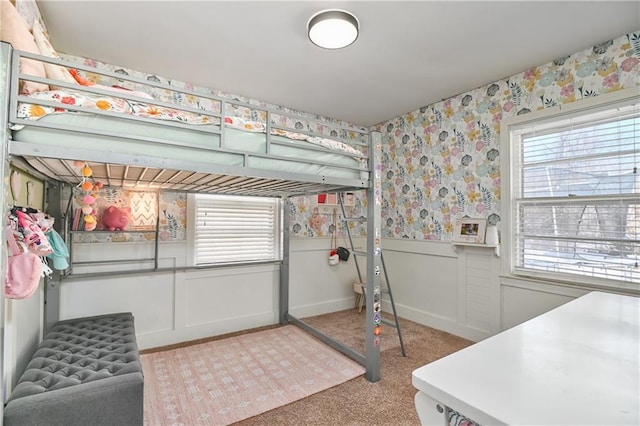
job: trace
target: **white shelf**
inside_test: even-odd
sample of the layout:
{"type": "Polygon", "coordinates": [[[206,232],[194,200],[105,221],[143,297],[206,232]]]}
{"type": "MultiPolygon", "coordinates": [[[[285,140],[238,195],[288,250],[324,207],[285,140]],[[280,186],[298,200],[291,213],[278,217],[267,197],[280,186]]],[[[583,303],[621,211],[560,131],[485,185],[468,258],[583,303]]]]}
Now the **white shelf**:
{"type": "Polygon", "coordinates": [[[500,258],[500,245],[498,244],[492,244],[476,243],[466,242],[456,241],[452,241],[452,245],[454,246],[454,250],[455,250],[455,246],[467,246],[471,247],[488,248],[493,248],[496,256],[500,258]]]}

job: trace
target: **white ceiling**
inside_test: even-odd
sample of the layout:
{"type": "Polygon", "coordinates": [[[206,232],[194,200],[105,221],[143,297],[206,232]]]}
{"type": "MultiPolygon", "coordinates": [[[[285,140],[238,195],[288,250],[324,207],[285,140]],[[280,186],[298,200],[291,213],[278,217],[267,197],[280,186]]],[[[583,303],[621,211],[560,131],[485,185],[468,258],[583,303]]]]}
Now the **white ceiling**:
{"type": "Polygon", "coordinates": [[[409,1],[283,1],[66,1],[38,0],[55,49],[61,52],[77,55],[214,89],[361,125],[372,125],[562,57],[627,33],[640,30],[640,1],[409,1]],[[327,8],[339,8],[351,11],[360,19],[361,32],[357,41],[346,49],[328,51],[312,45],[306,37],[306,22],[315,12],[327,8]]]}

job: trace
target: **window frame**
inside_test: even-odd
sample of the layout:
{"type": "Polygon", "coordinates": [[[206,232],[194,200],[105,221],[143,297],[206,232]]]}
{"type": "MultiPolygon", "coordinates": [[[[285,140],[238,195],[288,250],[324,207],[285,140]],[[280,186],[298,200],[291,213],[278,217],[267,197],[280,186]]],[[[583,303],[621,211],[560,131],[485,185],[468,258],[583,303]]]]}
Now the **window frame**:
{"type": "Polygon", "coordinates": [[[512,136],[514,132],[522,132],[523,128],[546,125],[575,117],[591,114],[627,105],[640,104],[640,95],[638,87],[617,91],[546,109],[504,119],[501,123],[500,135],[501,141],[501,192],[502,196],[501,207],[501,239],[502,251],[501,272],[503,277],[518,279],[533,279],[537,281],[547,282],[586,288],[591,290],[598,289],[631,291],[635,293],[640,291],[640,284],[633,282],[588,276],[579,274],[573,275],[533,269],[517,268],[515,256],[517,220],[516,209],[516,200],[513,195],[517,193],[515,186],[519,181],[520,176],[516,165],[512,160],[512,136]]]}
{"type": "Polygon", "coordinates": [[[188,220],[187,225],[187,265],[202,268],[229,266],[235,266],[252,265],[270,263],[278,263],[282,261],[283,245],[283,201],[278,197],[260,197],[236,195],[188,193],[187,198],[187,216],[188,220]],[[197,263],[196,239],[197,203],[197,196],[237,197],[240,202],[247,198],[265,198],[273,200],[275,204],[274,231],[274,258],[270,259],[240,260],[242,261],[225,261],[206,263],[197,263]]]}

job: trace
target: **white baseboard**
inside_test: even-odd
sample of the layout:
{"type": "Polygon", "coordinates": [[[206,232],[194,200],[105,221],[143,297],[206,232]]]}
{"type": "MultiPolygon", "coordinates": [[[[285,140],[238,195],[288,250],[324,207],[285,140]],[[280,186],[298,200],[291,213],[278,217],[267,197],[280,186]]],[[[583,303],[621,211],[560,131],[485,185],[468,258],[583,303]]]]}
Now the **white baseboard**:
{"type": "Polygon", "coordinates": [[[292,307],[289,313],[298,318],[302,318],[324,314],[354,308],[354,297],[343,299],[338,299],[318,304],[309,304],[301,306],[292,307]]]}
{"type": "Polygon", "coordinates": [[[141,350],[154,348],[206,338],[264,326],[272,325],[278,322],[277,316],[269,312],[233,318],[228,318],[218,321],[195,325],[173,330],[160,332],[155,332],[137,335],[137,341],[138,345],[141,350]]]}
{"type": "MultiPolygon", "coordinates": [[[[463,325],[457,323],[455,318],[448,318],[432,314],[402,305],[396,304],[396,309],[399,317],[405,319],[439,330],[476,342],[480,341],[492,335],[485,331],[479,330],[463,325]]],[[[391,305],[387,302],[383,304],[383,309],[392,313],[391,305]]]]}

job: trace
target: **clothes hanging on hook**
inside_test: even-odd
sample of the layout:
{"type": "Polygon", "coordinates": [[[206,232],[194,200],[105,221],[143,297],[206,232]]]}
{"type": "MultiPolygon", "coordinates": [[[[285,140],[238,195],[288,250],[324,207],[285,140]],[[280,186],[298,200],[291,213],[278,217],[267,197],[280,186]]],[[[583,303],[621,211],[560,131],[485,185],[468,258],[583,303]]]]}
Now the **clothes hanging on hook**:
{"type": "Polygon", "coordinates": [[[8,224],[13,232],[16,239],[26,245],[29,251],[39,256],[45,256],[53,251],[50,242],[44,233],[53,227],[54,219],[46,214],[35,209],[28,207],[14,206],[10,211],[8,219],[8,224]]]}
{"type": "MultiPolygon", "coordinates": [[[[15,240],[18,245],[24,249],[19,252],[13,249],[9,251],[9,262],[13,265],[11,273],[13,277],[19,277],[21,273],[25,276],[32,276],[36,273],[40,276],[51,278],[52,270],[48,264],[46,256],[52,256],[55,269],[63,270],[67,267],[66,259],[68,252],[61,238],[56,242],[57,246],[55,251],[53,245],[49,238],[53,232],[54,218],[45,213],[31,207],[13,206],[8,214],[6,231],[7,241],[10,242],[15,240]],[[21,257],[20,261],[12,258],[27,253],[40,259],[37,268],[28,262],[21,261],[29,257],[21,257]],[[57,255],[64,256],[59,259],[57,255]]],[[[8,274],[5,278],[6,285],[9,278],[8,274]]],[[[5,293],[7,294],[9,288],[5,286],[5,293]]]]}

